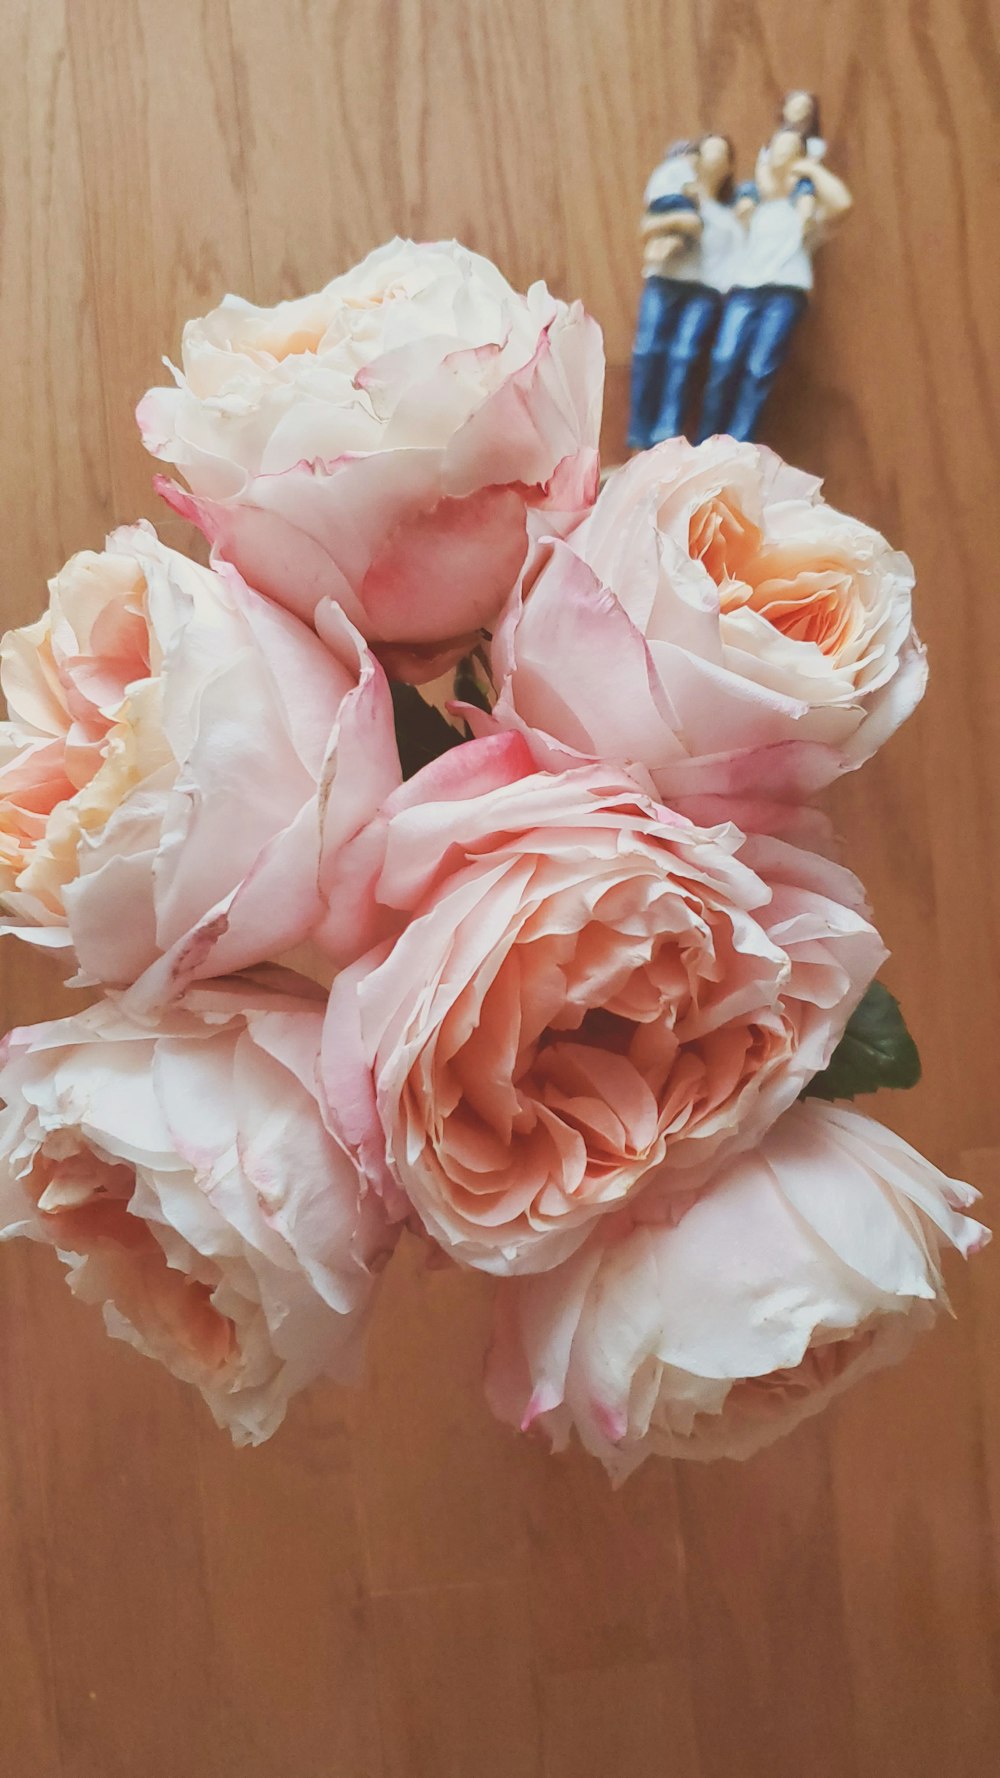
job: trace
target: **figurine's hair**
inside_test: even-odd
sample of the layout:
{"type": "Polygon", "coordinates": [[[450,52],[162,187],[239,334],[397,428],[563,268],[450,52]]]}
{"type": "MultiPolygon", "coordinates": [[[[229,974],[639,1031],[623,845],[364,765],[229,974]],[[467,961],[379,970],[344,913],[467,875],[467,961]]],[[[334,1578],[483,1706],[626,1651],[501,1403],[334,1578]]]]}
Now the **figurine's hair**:
{"type": "Polygon", "coordinates": [[[668,160],[681,155],[687,155],[695,152],[697,145],[696,140],[685,138],[675,140],[668,145],[664,152],[663,159],[668,160]]]}
{"type": "MultiPolygon", "coordinates": [[[[783,97],[779,110],[779,118],[783,124],[785,120],[785,112],[788,102],[792,97],[801,96],[809,100],[811,109],[799,132],[807,139],[811,137],[822,137],[820,105],[818,96],[807,89],[790,89],[783,97]]],[[[786,126],[794,128],[799,126],[786,126]]]]}

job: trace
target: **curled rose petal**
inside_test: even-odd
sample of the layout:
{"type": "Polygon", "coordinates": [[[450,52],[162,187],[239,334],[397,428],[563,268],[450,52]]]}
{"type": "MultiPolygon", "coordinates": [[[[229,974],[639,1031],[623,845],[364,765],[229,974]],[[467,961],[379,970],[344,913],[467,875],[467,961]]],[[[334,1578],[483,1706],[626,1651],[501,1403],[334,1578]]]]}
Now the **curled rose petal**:
{"type": "Polygon", "coordinates": [[[279,1425],[291,1396],[320,1374],[354,1381],[375,1274],[392,1248],[392,1232],[376,1198],[362,1194],[356,1169],[323,1127],[316,1101],[315,1074],[324,1000],[286,971],[272,979],[219,981],[195,989],[151,1027],[104,1001],[79,1016],[12,1032],[0,1070],[0,1239],[26,1236],[57,1249],[75,1295],[103,1306],[107,1328],[200,1389],[218,1423],[228,1427],[237,1444],[260,1442],[279,1425]]]}
{"type": "Polygon", "coordinates": [[[76,555],[51,583],[48,612],[34,625],[3,637],[0,671],[11,717],[0,728],[0,901],[4,929],[76,956],[80,982],[133,988],[134,1004],[148,1010],[178,995],[193,978],[226,973],[280,954],[308,936],[323,912],[318,880],[321,845],[328,867],[338,845],[366,822],[399,780],[391,703],[385,679],[356,629],[333,607],[326,618],[324,642],[244,584],[233,569],[207,570],[162,545],[148,524],[116,531],[103,552],[76,555]]]}
{"type": "Polygon", "coordinates": [[[870,757],[917,706],[926,684],[926,661],[912,622],[913,567],[875,531],[825,504],[815,480],[791,469],[765,448],[718,438],[696,447],[676,438],[641,454],[611,476],[591,513],[563,540],[540,540],[496,630],[492,661],[499,694],[494,716],[499,725],[533,734],[552,762],[571,755],[602,758],[642,773],[665,800],[715,794],[798,801],[870,757]]]}
{"type": "Polygon", "coordinates": [[[988,1239],[988,1232],[967,1214],[978,1194],[941,1173],[893,1133],[851,1109],[809,1101],[788,1110],[754,1150],[726,1160],[708,1186],[678,1222],[601,1230],[568,1263],[542,1276],[502,1281],[497,1291],[495,1333],[487,1370],[487,1393],[497,1416],[525,1430],[537,1424],[560,1449],[573,1431],[619,1481],[651,1454],[694,1458],[743,1457],[784,1434],[856,1379],[899,1358],[947,1300],[938,1263],[946,1247],[969,1255],[988,1239]]]}
{"type": "Polygon", "coordinates": [[[615,771],[586,766],[560,774],[537,772],[520,737],[500,735],[464,744],[427,767],[387,800],[377,820],[339,853],[331,890],[330,939],[351,939],[338,915],[337,880],[369,914],[351,964],[333,984],[324,1039],[321,1086],[330,1125],[395,1215],[414,1210],[428,1232],[459,1262],[499,1273],[547,1269],[577,1250],[595,1221],[641,1201],[658,1206],[692,1195],[725,1153],[753,1144],[827,1062],[848,1018],[885,954],[850,873],[773,835],[746,840],[732,825],[703,829],[657,804],[615,771]]]}
{"type": "Polygon", "coordinates": [[[216,557],[232,562],[255,586],[323,632],[322,614],[332,604],[341,606],[394,676],[420,682],[437,677],[491,624],[516,580],[528,546],[529,519],[557,533],[574,523],[596,498],[603,359],[600,331],[580,306],[560,303],[539,283],[520,296],[490,262],[452,242],[417,244],[397,239],[315,294],[265,310],[233,297],[185,328],[177,387],[149,390],[136,414],[148,449],[180,470],[189,491],[160,478],[161,493],[212,540],[216,557]]]}

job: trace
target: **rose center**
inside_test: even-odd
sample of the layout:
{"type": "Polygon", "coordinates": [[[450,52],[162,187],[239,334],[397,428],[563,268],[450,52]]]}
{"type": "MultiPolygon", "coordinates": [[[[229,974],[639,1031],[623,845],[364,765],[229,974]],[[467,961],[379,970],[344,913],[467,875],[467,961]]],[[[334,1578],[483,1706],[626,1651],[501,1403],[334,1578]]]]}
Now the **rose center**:
{"type": "Polygon", "coordinates": [[[213,1371],[223,1367],[236,1349],[234,1324],[217,1310],[211,1300],[215,1284],[192,1278],[171,1265],[147,1223],[129,1211],[136,1185],[135,1170],[127,1164],[112,1162],[84,1146],[56,1158],[40,1153],[32,1169],[30,1188],[50,1241],[59,1249],[83,1256],[102,1273],[102,1293],[140,1334],[157,1343],[164,1335],[184,1348],[200,1364],[213,1371]]]}
{"type": "Polygon", "coordinates": [[[693,933],[657,932],[658,904],[644,905],[641,886],[632,898],[611,898],[625,930],[596,920],[577,932],[561,932],[558,908],[544,910],[545,933],[512,945],[483,998],[475,1028],[468,1032],[464,1005],[443,1023],[437,1052],[447,1069],[448,1089],[435,1095],[441,1118],[434,1143],[452,1185],[469,1192],[469,1209],[512,1194],[558,1216],[585,1203],[620,1201],[675,1140],[717,1120],[751,1078],[787,1048],[788,1036],[781,1012],[760,1013],[759,994],[747,993],[753,1010],[742,1013],[720,997],[723,980],[729,992],[741,973],[728,920],[701,912],[693,933]]]}
{"type": "Polygon", "coordinates": [[[788,639],[816,647],[828,656],[838,656],[854,635],[860,615],[853,579],[844,565],[833,560],[818,560],[812,551],[807,566],[796,559],[794,551],[765,544],[761,531],[727,495],[719,495],[697,508],[689,521],[689,550],[692,558],[701,561],[720,591],[720,609],[725,616],[744,610],[754,611],[788,639]]]}

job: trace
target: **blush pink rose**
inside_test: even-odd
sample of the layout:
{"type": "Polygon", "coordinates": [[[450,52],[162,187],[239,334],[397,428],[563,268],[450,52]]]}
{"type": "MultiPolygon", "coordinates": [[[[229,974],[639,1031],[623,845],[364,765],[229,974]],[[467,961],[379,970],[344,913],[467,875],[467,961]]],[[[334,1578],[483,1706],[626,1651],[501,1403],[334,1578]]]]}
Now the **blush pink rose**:
{"type": "Polygon", "coordinates": [[[538,282],[522,297],[489,261],[451,242],[420,244],[396,239],[315,294],[267,310],[230,296],[207,317],[187,323],[175,389],[151,389],[137,414],[146,447],[179,469],[192,493],[161,480],[160,489],[259,589],[325,633],[332,603],[340,606],[398,679],[431,680],[474,643],[482,626],[489,626],[516,581],[528,542],[528,514],[538,513],[556,532],[575,521],[596,496],[604,363],[600,331],[578,303],[567,307],[538,282]]]}
{"type": "Polygon", "coordinates": [[[526,1429],[537,1423],[561,1449],[573,1429],[616,1479],[624,1479],[651,1453],[684,1458],[744,1457],[781,1436],[861,1376],[898,1359],[946,1301],[939,1265],[945,1247],[969,1255],[989,1237],[966,1213],[978,1194],[946,1177],[893,1133],[853,1110],[810,1100],[789,1110],[754,1151],[731,1158],[677,1226],[635,1226],[620,1239],[596,1238],[565,1265],[543,1276],[504,1281],[498,1287],[495,1337],[487,1367],[487,1394],[498,1417],[526,1429]]]}
{"type": "Polygon", "coordinates": [[[311,986],[288,976],[291,987],[244,979],[196,987],[152,1029],[105,1001],[79,1015],[11,1033],[0,1075],[0,1239],[27,1236],[56,1248],[76,1296],[103,1305],[107,1328],[194,1385],[237,1444],[260,1442],[278,1427],[291,1395],[320,1374],[354,1380],[375,1270],[393,1243],[377,1199],[360,1200],[356,1169],[324,1130],[315,1098],[315,1073],[324,1002],[303,995],[311,986]]]}
{"type": "Polygon", "coordinates": [[[676,438],[641,454],[610,477],[595,507],[566,540],[539,544],[497,630],[492,667],[499,691],[495,717],[504,727],[535,729],[550,745],[550,758],[573,753],[607,759],[637,771],[668,801],[703,792],[796,799],[868,759],[914,709],[926,685],[926,662],[911,619],[912,567],[876,531],[825,504],[817,480],[789,467],[765,448],[719,437],[696,447],[676,438]]]}
{"type": "MultiPolygon", "coordinates": [[[[558,775],[536,771],[519,736],[468,742],[426,768],[389,799],[380,817],[337,861],[352,902],[369,900],[368,953],[336,978],[324,1038],[322,1082],[329,1123],[396,1215],[414,1211],[426,1230],[456,1261],[496,1273],[546,1269],[576,1250],[594,1222],[641,1194],[680,1203],[727,1150],[751,1145],[827,1062],[849,1016],[885,954],[854,879],[836,866],[775,839],[745,840],[733,826],[704,829],[656,804],[611,767],[584,767],[558,775]]],[[[341,943],[350,937],[338,918],[330,923],[341,943]]]]}
{"type": "Polygon", "coordinates": [[[48,610],[34,625],[7,633],[0,648],[0,674],[11,717],[0,728],[0,898],[5,930],[76,955],[82,982],[125,986],[142,976],[146,1000],[168,998],[193,977],[221,974],[278,954],[307,937],[321,911],[316,884],[323,817],[327,853],[371,815],[399,778],[391,704],[382,673],[347,620],[330,618],[328,645],[247,587],[233,570],[208,571],[162,545],[148,525],[116,531],[103,553],[77,554],[51,582],[48,610]]]}

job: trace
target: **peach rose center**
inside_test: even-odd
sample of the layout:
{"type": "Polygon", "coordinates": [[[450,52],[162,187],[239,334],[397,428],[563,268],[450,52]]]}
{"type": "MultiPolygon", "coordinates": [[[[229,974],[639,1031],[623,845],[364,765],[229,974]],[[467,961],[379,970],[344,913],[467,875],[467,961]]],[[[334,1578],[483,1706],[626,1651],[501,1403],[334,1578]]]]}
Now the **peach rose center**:
{"type": "Polygon", "coordinates": [[[167,1258],[146,1222],[128,1211],[135,1187],[135,1172],[129,1165],[113,1163],[86,1147],[56,1159],[40,1153],[33,1166],[30,1187],[49,1238],[58,1249],[105,1262],[109,1300],[140,1334],[154,1330],[160,1340],[165,1335],[208,1371],[217,1372],[225,1366],[236,1348],[236,1335],[232,1322],[217,1311],[211,1300],[213,1285],[190,1277],[168,1264],[167,1258]]]}
{"type": "Polygon", "coordinates": [[[580,893],[569,891],[539,905],[499,961],[489,963],[490,983],[483,994],[474,980],[449,1010],[404,1086],[403,1113],[408,1130],[422,1132],[434,1155],[442,1191],[461,1220],[499,1228],[520,1222],[537,1230],[580,1219],[620,1202],[677,1141],[724,1120],[727,1107],[756,1075],[786,1055],[792,1039],[778,1001],[774,962],[743,956],[735,947],[731,917],[700,902],[695,891],[652,874],[614,883],[599,896],[587,923],[579,927],[580,893]]]}
{"type": "MultiPolygon", "coordinates": [[[[327,324],[325,319],[311,325],[303,324],[283,333],[272,327],[258,335],[253,341],[253,350],[263,358],[280,364],[290,357],[313,355],[317,353],[326,332],[327,324]]],[[[236,349],[241,349],[237,340],[236,349]]]]}
{"type": "Polygon", "coordinates": [[[48,736],[20,724],[16,707],[4,731],[4,758],[0,766],[0,895],[18,890],[34,896],[57,918],[62,916],[62,889],[76,874],[76,850],[83,832],[99,829],[153,763],[166,763],[171,757],[165,738],[157,735],[154,706],[158,695],[146,608],[146,580],[137,565],[122,558],[81,558],[68,566],[52,609],[29,631],[12,633],[22,657],[27,643],[30,661],[29,713],[44,709],[48,736]],[[141,739],[133,733],[132,706],[142,704],[141,739]]]}
{"type": "Polygon", "coordinates": [[[73,796],[75,788],[66,775],[63,749],[58,743],[8,765],[0,777],[0,888],[12,889],[30,862],[37,846],[45,839],[49,817],[57,806],[73,796]]]}
{"type": "Polygon", "coordinates": [[[794,547],[767,543],[762,533],[728,494],[721,494],[697,507],[689,522],[689,553],[702,563],[719,589],[721,610],[725,615],[744,609],[755,611],[787,639],[813,645],[830,658],[838,656],[854,639],[861,615],[854,579],[848,567],[833,557],[817,556],[814,547],[805,559],[794,547]]]}
{"type": "Polygon", "coordinates": [[[330,334],[334,330],[333,344],[337,344],[336,331],[338,324],[350,331],[353,316],[361,317],[409,295],[399,280],[366,292],[340,295],[334,303],[316,301],[304,315],[301,310],[297,322],[290,324],[290,317],[281,310],[254,318],[254,324],[245,331],[238,328],[230,342],[230,349],[237,352],[248,351],[262,361],[280,364],[293,357],[316,357],[322,352],[330,334]]]}

